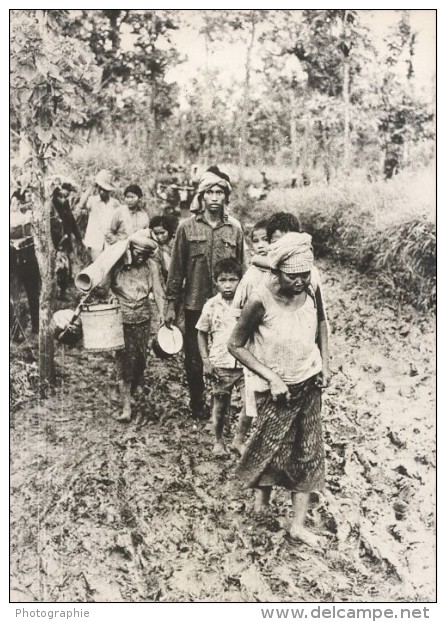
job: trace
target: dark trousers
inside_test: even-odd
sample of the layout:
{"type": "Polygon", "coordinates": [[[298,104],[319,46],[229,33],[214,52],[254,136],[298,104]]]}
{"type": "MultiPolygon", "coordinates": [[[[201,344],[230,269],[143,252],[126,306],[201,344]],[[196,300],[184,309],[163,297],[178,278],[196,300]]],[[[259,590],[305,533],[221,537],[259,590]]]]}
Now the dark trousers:
{"type": "Polygon", "coordinates": [[[201,310],[184,310],[185,318],[184,351],[185,355],[185,368],[190,397],[190,405],[192,412],[202,411],[205,401],[204,393],[205,389],[203,375],[203,366],[198,347],[197,335],[198,331],[195,327],[201,314],[201,310]]]}
{"type": "MultiPolygon", "coordinates": [[[[29,309],[31,320],[32,332],[38,332],[39,326],[39,303],[40,281],[40,274],[33,244],[28,244],[18,250],[10,247],[10,269],[13,277],[10,281],[14,281],[18,289],[22,286],[25,290],[27,296],[29,309]]],[[[17,335],[12,335],[13,338],[17,335]]]]}

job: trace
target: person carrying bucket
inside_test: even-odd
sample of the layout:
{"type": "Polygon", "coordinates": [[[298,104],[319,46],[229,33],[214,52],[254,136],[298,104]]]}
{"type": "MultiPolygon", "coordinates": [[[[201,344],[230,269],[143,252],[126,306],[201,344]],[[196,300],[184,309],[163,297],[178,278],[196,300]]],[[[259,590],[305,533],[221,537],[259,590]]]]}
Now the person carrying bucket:
{"type": "Polygon", "coordinates": [[[149,231],[144,228],[130,235],[128,250],[112,269],[111,276],[111,290],[118,300],[122,311],[124,334],[124,349],[116,352],[117,373],[120,395],[122,402],[122,411],[115,417],[120,422],[130,422],[132,417],[131,406],[132,396],[142,380],[146,362],[147,350],[150,334],[150,324],[151,318],[149,300],[149,294],[152,290],[157,307],[161,323],[163,322],[163,311],[165,303],[164,289],[160,279],[160,273],[151,257],[157,249],[157,244],[152,238],[149,231]]]}

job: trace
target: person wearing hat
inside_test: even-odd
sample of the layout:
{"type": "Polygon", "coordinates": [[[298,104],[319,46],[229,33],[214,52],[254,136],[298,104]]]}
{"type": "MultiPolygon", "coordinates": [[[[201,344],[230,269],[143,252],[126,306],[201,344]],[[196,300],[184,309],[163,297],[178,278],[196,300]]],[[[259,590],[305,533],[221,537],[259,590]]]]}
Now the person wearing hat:
{"type": "Polygon", "coordinates": [[[157,307],[161,322],[163,321],[163,312],[165,303],[164,290],[160,278],[160,273],[155,263],[151,258],[157,250],[157,245],[148,229],[141,229],[131,234],[128,240],[128,249],[112,270],[111,277],[111,290],[118,300],[122,311],[124,332],[124,349],[116,353],[117,372],[119,388],[122,402],[122,410],[115,419],[122,422],[129,422],[132,416],[131,407],[131,399],[142,380],[146,362],[147,348],[150,336],[151,309],[149,302],[149,295],[152,291],[157,307]]]}
{"type": "Polygon", "coordinates": [[[131,184],[124,190],[124,204],[119,205],[113,214],[109,230],[106,236],[108,243],[112,244],[119,240],[127,239],[133,233],[141,229],[149,227],[150,218],[142,203],[143,192],[140,186],[136,184],[131,184]]]}
{"type": "Polygon", "coordinates": [[[247,444],[237,469],[237,474],[247,487],[256,489],[254,512],[261,521],[275,520],[269,515],[269,502],[273,486],[282,486],[291,492],[293,515],[290,527],[290,537],[311,546],[318,546],[318,537],[306,529],[304,524],[311,491],[320,490],[324,488],[324,449],[321,418],[321,389],[328,385],[330,376],[327,332],[325,318],[321,316],[321,307],[317,305],[311,282],[313,259],[311,236],[305,233],[290,232],[269,246],[268,257],[271,274],[269,281],[255,289],[242,311],[228,344],[229,352],[257,376],[256,399],[258,414],[257,424],[247,444]]]}
{"type": "Polygon", "coordinates": [[[244,236],[240,223],[228,215],[226,208],[232,188],[229,177],[215,166],[206,171],[200,179],[196,196],[193,201],[193,215],[180,223],[176,234],[168,276],[166,296],[168,301],[165,317],[167,327],[176,321],[177,302],[184,291],[185,332],[184,337],[185,367],[190,397],[190,406],[193,418],[205,418],[209,416],[205,406],[203,367],[198,347],[196,326],[205,302],[217,293],[212,276],[218,260],[231,257],[243,265],[244,261],[244,236]]]}
{"type": "Polygon", "coordinates": [[[112,178],[111,173],[107,170],[103,169],[96,176],[94,181],[81,197],[78,206],[79,212],[89,212],[88,222],[84,239],[84,244],[89,250],[92,260],[95,260],[108,244],[106,236],[108,234],[115,209],[119,206],[119,201],[110,195],[116,189],[112,183],[112,178]]]}

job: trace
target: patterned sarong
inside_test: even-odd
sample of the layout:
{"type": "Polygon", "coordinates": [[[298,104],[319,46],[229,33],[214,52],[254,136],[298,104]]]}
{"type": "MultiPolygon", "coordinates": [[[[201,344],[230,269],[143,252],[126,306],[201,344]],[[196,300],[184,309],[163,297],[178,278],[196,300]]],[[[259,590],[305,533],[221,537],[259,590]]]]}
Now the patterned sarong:
{"type": "Polygon", "coordinates": [[[132,382],[131,390],[134,391],[142,377],[145,368],[146,362],[148,344],[150,336],[150,321],[148,320],[137,324],[123,324],[125,346],[123,350],[116,352],[117,370],[118,379],[132,382]]]}
{"type": "Polygon", "coordinates": [[[289,386],[290,398],[288,403],[283,400],[274,403],[270,392],[256,393],[258,413],[257,425],[241,459],[236,472],[248,487],[252,487],[279,485],[297,492],[307,492],[323,489],[325,476],[324,453],[321,418],[321,390],[316,384],[316,375],[301,383],[289,386]]]}

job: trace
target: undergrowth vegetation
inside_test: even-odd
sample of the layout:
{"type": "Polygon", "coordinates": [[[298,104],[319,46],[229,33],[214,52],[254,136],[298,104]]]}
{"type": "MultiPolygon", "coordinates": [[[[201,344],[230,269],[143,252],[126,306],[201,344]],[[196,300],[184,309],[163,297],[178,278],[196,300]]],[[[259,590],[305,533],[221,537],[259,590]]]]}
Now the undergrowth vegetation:
{"type": "Polygon", "coordinates": [[[289,188],[274,188],[263,202],[249,203],[241,196],[235,198],[236,211],[242,219],[249,224],[276,211],[287,211],[295,214],[299,217],[302,229],[312,235],[316,255],[338,259],[362,271],[375,275],[382,293],[412,304],[422,312],[436,308],[436,236],[435,213],[435,183],[433,174],[428,171],[402,174],[389,182],[371,182],[355,180],[339,180],[331,185],[323,184],[293,189],[289,188]]]}
{"type": "MultiPolygon", "coordinates": [[[[244,172],[244,187],[237,182],[239,172],[234,165],[221,163],[222,169],[228,171],[234,183],[234,192],[231,199],[231,210],[247,228],[258,219],[267,217],[275,211],[288,211],[298,215],[303,229],[312,235],[316,254],[339,260],[375,276],[382,293],[412,304],[423,312],[436,308],[436,273],[435,174],[433,168],[403,172],[389,181],[369,181],[366,170],[353,170],[348,178],[338,174],[328,185],[315,170],[310,185],[290,188],[292,172],[284,167],[265,167],[271,188],[266,199],[261,201],[253,200],[246,191],[248,184],[261,184],[260,170],[250,166],[244,172]]],[[[84,146],[75,147],[60,172],[69,173],[81,190],[100,168],[109,168],[113,173],[121,192],[128,183],[139,183],[143,189],[147,209],[152,215],[163,209],[153,192],[160,162],[152,167],[153,155],[146,153],[136,145],[128,146],[122,142],[106,143],[97,139],[84,146]]],[[[198,164],[199,172],[205,168],[205,164],[198,164]]]]}

